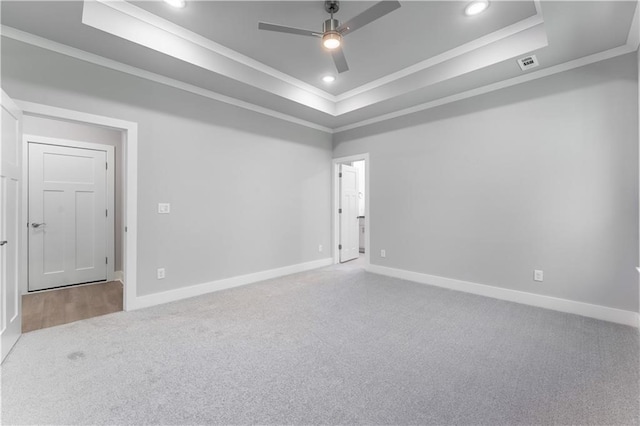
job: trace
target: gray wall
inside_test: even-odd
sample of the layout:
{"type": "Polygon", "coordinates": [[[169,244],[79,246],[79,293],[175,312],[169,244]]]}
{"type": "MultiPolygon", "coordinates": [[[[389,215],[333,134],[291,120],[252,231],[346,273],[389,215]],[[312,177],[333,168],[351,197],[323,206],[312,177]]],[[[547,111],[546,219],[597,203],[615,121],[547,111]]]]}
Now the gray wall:
{"type": "MultiPolygon", "coordinates": [[[[334,136],[334,157],[370,152],[371,260],[376,264],[630,310],[638,310],[638,143],[638,88],[637,57],[631,54],[539,80],[334,136]],[[532,281],[533,268],[545,270],[545,282],[532,281]],[[388,252],[385,260],[378,256],[382,248],[388,252]]],[[[330,180],[331,136],[12,41],[2,39],[2,86],[15,98],[138,122],[140,127],[139,170],[139,295],[325,258],[330,253],[317,253],[318,243],[330,248],[330,180]],[[172,214],[164,217],[156,213],[158,202],[172,202],[172,214]],[[155,268],[167,267],[167,279],[155,280],[155,268]]]]}
{"type": "Polygon", "coordinates": [[[318,244],[330,247],[331,135],[257,114],[31,46],[2,38],[2,87],[14,98],[137,122],[139,126],[138,201],[138,294],[142,295],[329,257],[329,252],[318,253],[318,244]],[[171,215],[157,215],[157,202],[171,202],[171,215]],[[155,280],[157,267],[166,267],[167,279],[155,280]]]}
{"type": "Polygon", "coordinates": [[[334,157],[370,152],[371,263],[380,265],[634,311],[638,311],[638,181],[638,83],[637,60],[634,53],[517,86],[334,136],[334,157]],[[533,282],[533,269],[544,269],[544,283],[533,282]],[[380,258],[380,249],[386,249],[386,258],[380,258]]]}
{"type": "Polygon", "coordinates": [[[122,255],[123,211],[123,178],[122,135],[122,131],[84,124],[25,115],[23,121],[23,134],[66,139],[112,146],[115,148],[114,158],[115,176],[114,194],[115,214],[114,220],[115,230],[114,242],[115,256],[114,267],[115,271],[122,271],[122,255]]]}

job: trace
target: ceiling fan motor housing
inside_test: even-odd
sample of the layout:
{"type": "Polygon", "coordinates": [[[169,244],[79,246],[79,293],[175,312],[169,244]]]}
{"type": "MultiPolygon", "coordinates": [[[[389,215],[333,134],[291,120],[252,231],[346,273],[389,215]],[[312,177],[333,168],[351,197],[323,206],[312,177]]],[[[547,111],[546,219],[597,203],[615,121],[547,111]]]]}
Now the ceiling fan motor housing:
{"type": "Polygon", "coordinates": [[[339,21],[336,19],[328,19],[324,21],[323,26],[323,33],[332,32],[337,32],[337,28],[339,27],[339,21]]]}

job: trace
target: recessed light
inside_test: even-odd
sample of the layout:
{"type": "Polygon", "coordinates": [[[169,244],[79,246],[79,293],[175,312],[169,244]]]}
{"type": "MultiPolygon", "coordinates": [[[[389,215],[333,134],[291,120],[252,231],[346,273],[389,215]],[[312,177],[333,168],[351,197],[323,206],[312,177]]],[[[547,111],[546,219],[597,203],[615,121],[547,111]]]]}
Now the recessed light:
{"type": "Polygon", "coordinates": [[[487,9],[489,5],[489,1],[487,0],[477,0],[468,4],[466,8],[465,9],[465,13],[467,16],[471,16],[476,15],[481,13],[487,9]]]}
{"type": "Polygon", "coordinates": [[[335,76],[331,75],[327,75],[323,77],[322,76],[322,80],[326,83],[331,83],[335,81],[335,76]]]}
{"type": "Polygon", "coordinates": [[[164,0],[166,3],[174,7],[179,8],[184,8],[186,5],[186,0],[164,0]]]}

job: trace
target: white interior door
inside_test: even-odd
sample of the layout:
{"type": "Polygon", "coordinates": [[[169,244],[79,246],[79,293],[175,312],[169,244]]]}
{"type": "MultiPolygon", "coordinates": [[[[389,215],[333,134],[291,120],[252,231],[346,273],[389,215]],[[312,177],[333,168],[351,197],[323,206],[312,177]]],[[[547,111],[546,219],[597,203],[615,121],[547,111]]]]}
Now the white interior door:
{"type": "Polygon", "coordinates": [[[358,172],[357,168],[346,165],[340,165],[340,228],[340,262],[345,262],[359,257],[359,231],[358,208],[358,172]]]}
{"type": "Polygon", "coordinates": [[[106,243],[107,217],[107,155],[105,151],[35,143],[29,143],[29,273],[28,286],[30,291],[81,283],[107,280],[107,247],[106,243]]]}
{"type": "Polygon", "coordinates": [[[21,301],[19,255],[20,198],[21,172],[21,112],[12,100],[2,90],[1,115],[0,166],[0,311],[0,328],[1,332],[0,345],[1,361],[5,358],[20,336],[21,332],[21,301]]]}

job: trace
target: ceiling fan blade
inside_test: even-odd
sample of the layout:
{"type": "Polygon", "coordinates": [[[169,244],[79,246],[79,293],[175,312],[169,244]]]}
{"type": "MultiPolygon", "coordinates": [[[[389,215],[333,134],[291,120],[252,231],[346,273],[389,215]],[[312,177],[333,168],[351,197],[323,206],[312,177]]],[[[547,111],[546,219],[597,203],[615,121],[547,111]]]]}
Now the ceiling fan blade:
{"type": "Polygon", "coordinates": [[[348,21],[340,25],[337,30],[343,35],[345,35],[358,29],[368,24],[401,7],[400,2],[395,0],[393,1],[381,1],[348,21]]]}
{"type": "Polygon", "coordinates": [[[261,30],[273,31],[291,34],[307,36],[320,37],[323,35],[313,31],[284,26],[268,23],[263,22],[259,22],[257,27],[261,30]]]}
{"type": "Polygon", "coordinates": [[[345,72],[349,70],[349,68],[343,51],[341,47],[331,51],[331,52],[336,68],[339,74],[340,73],[345,72]]]}

